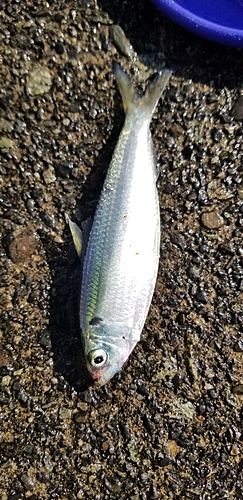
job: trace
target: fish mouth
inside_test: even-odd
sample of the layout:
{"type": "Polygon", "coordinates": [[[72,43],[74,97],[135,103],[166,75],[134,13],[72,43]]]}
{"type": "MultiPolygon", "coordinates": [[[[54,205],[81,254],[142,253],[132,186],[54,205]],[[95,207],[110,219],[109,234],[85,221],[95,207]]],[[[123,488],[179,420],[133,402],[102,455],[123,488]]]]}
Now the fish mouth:
{"type": "Polygon", "coordinates": [[[112,366],[105,367],[98,369],[93,369],[92,367],[88,366],[88,370],[91,376],[98,384],[98,385],[102,386],[104,385],[119,371],[120,367],[112,366]]]}

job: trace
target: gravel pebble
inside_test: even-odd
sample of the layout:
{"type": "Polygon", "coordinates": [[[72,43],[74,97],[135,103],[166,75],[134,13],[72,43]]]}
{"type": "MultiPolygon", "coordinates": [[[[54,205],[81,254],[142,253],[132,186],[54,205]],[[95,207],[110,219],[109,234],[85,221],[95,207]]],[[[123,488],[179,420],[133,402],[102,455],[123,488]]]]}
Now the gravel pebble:
{"type": "Polygon", "coordinates": [[[43,171],[43,178],[45,183],[48,184],[54,183],[56,180],[55,170],[54,167],[50,166],[48,168],[43,171]]]}
{"type": "Polygon", "coordinates": [[[50,90],[52,83],[52,78],[50,73],[47,69],[41,68],[36,68],[29,73],[26,80],[26,87],[27,93],[33,96],[44,94],[50,90]]]}
{"type": "Polygon", "coordinates": [[[122,28],[118,25],[112,25],[110,28],[110,37],[112,40],[114,44],[120,53],[124,55],[129,59],[135,58],[134,57],[134,52],[133,48],[131,44],[127,38],[122,28]]]}
{"type": "Polygon", "coordinates": [[[212,211],[210,212],[204,212],[201,217],[202,224],[207,228],[210,229],[216,229],[220,228],[223,224],[223,220],[221,216],[219,215],[217,211],[212,211]]]}
{"type": "Polygon", "coordinates": [[[238,192],[237,190],[239,198],[242,200],[243,200],[243,189],[238,189],[238,192]]]}
{"type": "Polygon", "coordinates": [[[236,101],[234,105],[232,110],[232,114],[236,121],[237,120],[242,120],[243,118],[243,96],[240,96],[236,101]]]}
{"type": "Polygon", "coordinates": [[[60,420],[71,419],[72,415],[72,410],[68,408],[61,408],[59,411],[59,416],[60,420]]]}
{"type": "Polygon", "coordinates": [[[22,482],[26,490],[26,491],[30,491],[34,490],[35,486],[33,479],[26,474],[22,474],[21,478],[21,482],[22,482]]]}
{"type": "Polygon", "coordinates": [[[200,270],[198,268],[194,267],[190,267],[188,270],[188,275],[191,279],[196,280],[200,277],[200,270]]]}
{"type": "Polygon", "coordinates": [[[28,261],[31,255],[36,251],[38,243],[37,237],[35,232],[30,229],[26,229],[19,233],[18,235],[14,236],[9,246],[9,252],[11,260],[15,263],[20,263],[28,261]]]}
{"type": "Polygon", "coordinates": [[[14,146],[14,142],[10,139],[7,137],[3,136],[1,137],[0,138],[0,148],[5,149],[12,149],[14,146]]]}
{"type": "Polygon", "coordinates": [[[233,393],[234,394],[239,395],[243,394],[243,383],[239,383],[241,384],[238,384],[234,386],[232,391],[233,393]]]}
{"type": "Polygon", "coordinates": [[[200,292],[196,294],[195,297],[195,298],[197,301],[202,303],[205,304],[208,302],[208,299],[205,293],[204,292],[200,292]]]}

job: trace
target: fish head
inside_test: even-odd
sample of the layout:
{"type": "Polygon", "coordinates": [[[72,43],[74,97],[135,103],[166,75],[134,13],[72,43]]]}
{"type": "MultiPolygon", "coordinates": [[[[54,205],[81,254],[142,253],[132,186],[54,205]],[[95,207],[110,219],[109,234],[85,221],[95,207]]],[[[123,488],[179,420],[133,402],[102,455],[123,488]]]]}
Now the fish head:
{"type": "Polygon", "coordinates": [[[92,378],[102,385],[106,383],[120,370],[127,359],[135,344],[132,340],[131,329],[123,324],[105,323],[101,320],[98,324],[92,324],[89,328],[86,335],[84,335],[85,347],[85,353],[87,368],[92,378]]]}

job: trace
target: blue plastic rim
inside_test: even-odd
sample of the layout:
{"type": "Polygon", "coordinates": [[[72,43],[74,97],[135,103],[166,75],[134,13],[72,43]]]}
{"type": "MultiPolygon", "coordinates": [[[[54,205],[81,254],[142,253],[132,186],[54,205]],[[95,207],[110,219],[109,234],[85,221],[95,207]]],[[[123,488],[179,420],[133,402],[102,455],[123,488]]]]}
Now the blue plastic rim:
{"type": "Polygon", "coordinates": [[[156,6],[173,20],[187,29],[203,37],[216,42],[237,47],[243,47],[243,0],[153,0],[156,6]]]}

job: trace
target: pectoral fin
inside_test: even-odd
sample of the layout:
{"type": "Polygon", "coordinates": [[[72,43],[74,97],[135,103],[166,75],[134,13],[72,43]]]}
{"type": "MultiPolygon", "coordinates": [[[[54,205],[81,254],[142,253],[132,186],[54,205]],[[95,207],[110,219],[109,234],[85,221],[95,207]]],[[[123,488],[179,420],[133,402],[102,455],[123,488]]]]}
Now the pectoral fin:
{"type": "Polygon", "coordinates": [[[83,239],[82,230],[78,227],[76,223],[74,223],[66,214],[66,220],[69,225],[70,230],[73,240],[76,251],[79,257],[81,258],[83,243],[83,239]]]}
{"type": "Polygon", "coordinates": [[[85,253],[93,220],[91,216],[86,220],[82,222],[82,228],[81,228],[75,223],[66,215],[66,221],[69,225],[70,230],[76,251],[82,263],[85,253]]]}

